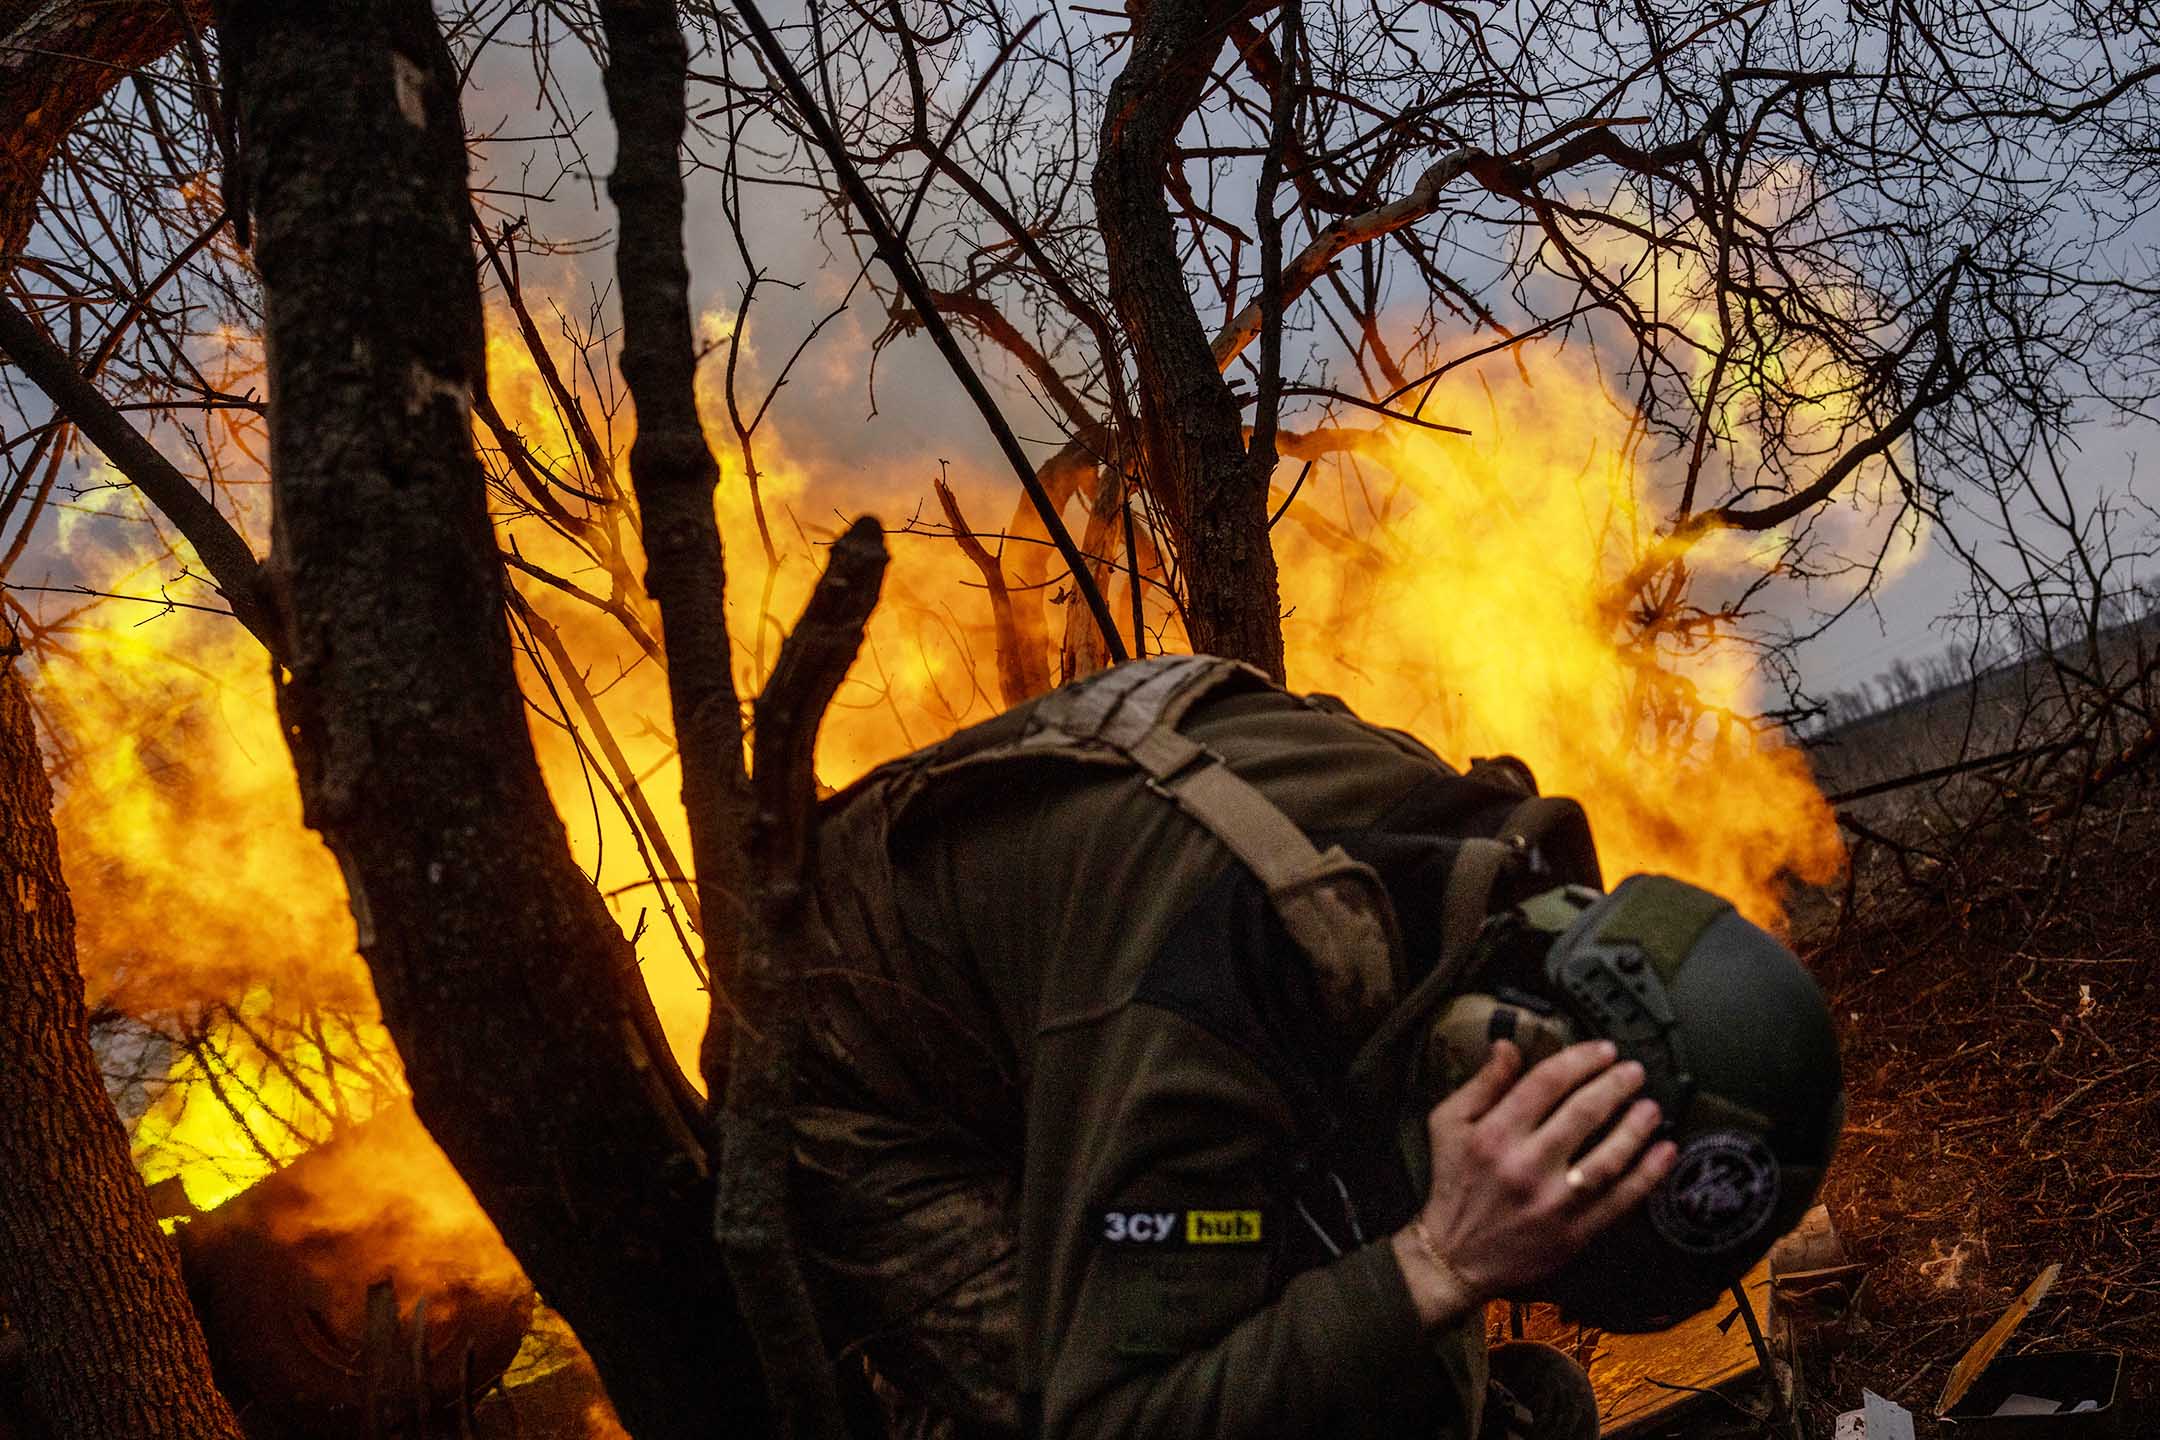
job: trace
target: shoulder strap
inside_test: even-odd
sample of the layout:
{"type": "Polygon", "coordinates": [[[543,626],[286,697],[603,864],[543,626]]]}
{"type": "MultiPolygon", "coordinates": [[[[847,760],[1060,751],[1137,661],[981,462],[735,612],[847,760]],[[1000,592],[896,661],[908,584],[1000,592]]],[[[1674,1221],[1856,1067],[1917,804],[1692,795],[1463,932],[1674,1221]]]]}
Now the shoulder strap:
{"type": "Polygon", "coordinates": [[[1141,771],[1149,788],[1201,825],[1257,878],[1290,936],[1312,959],[1331,1020],[1350,1034],[1362,1034],[1391,1006],[1400,984],[1402,961],[1392,906],[1376,873],[1335,846],[1323,853],[1271,800],[1232,770],[1218,755],[1176,729],[1180,720],[1202,698],[1232,685],[1269,686],[1265,677],[1247,665],[1211,657],[1165,656],[1115,667],[1050,696],[1036,711],[1037,728],[1021,747],[1063,753],[1099,747],[1120,755],[1141,771]]]}
{"type": "Polygon", "coordinates": [[[1538,796],[1534,791],[1508,812],[1491,839],[1463,839],[1444,891],[1441,956],[1436,971],[1452,983],[1492,909],[1493,891],[1511,864],[1524,864],[1533,849],[1543,850],[1556,880],[1602,888],[1599,866],[1581,807],[1570,798],[1538,796]]]}
{"type": "Polygon", "coordinates": [[[1162,655],[1109,667],[1051,693],[1034,708],[1029,745],[1095,741],[1126,752],[1149,732],[1164,728],[1174,731],[1192,705],[1216,691],[1236,684],[1246,688],[1273,688],[1263,673],[1244,663],[1207,656],[1162,655]]]}

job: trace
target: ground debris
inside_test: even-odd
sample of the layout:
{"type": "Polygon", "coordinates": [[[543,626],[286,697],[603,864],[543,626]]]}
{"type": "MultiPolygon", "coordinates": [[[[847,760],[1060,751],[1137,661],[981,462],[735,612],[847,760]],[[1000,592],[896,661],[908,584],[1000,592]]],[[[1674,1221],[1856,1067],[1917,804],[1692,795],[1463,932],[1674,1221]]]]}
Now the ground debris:
{"type": "MultiPolygon", "coordinates": [[[[2124,1352],[2121,1407],[2133,1415],[2152,1398],[2160,1345],[2160,1186],[2149,1137],[2160,1132],[2160,1059],[2150,1041],[2149,1018],[2160,1005],[2160,913],[2151,902],[2160,831],[2150,780],[2136,780],[2053,831],[1986,836],[1959,850],[1956,870],[1925,891],[1864,875],[1850,907],[1838,896],[1798,912],[1795,939],[1830,992],[1845,1044],[1850,1118],[1823,1197],[1855,1259],[1870,1268],[1846,1326],[1808,1342],[1802,1435],[1831,1436],[1838,1417],[1864,1389],[1928,1412],[1956,1359],[2046,1265],[2061,1263],[2061,1278],[2023,1327],[2053,1348],[2124,1352]]],[[[1948,1433],[1923,1413],[1918,1434],[1948,1433]]]]}
{"type": "Polygon", "coordinates": [[[2050,1265],[2038,1275],[2020,1296],[1965,1353],[1950,1373],[1936,1407],[1937,1415],[1948,1414],[1993,1360],[2017,1328],[2053,1287],[2061,1271],[2060,1263],[2050,1265]]]}

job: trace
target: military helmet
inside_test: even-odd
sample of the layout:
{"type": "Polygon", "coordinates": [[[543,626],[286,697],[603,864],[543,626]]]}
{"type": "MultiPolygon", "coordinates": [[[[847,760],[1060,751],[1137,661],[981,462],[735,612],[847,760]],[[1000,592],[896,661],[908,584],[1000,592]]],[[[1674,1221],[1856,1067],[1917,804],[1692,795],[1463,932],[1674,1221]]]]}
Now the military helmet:
{"type": "Polygon", "coordinates": [[[1791,950],[1716,895],[1670,877],[1635,874],[1606,895],[1579,885],[1549,890],[1487,921],[1464,993],[1454,997],[1428,1031],[1425,1074],[1460,1081],[1501,1037],[1516,1040],[1531,1063],[1572,1040],[1605,1037],[1646,1069],[1645,1094],[1658,1101],[1680,1155],[1646,1203],[1596,1237],[1583,1252],[1526,1298],[1555,1300],[1571,1318],[1618,1332],[1662,1329],[1712,1304],[1803,1217],[1819,1189],[1845,1115],[1839,1053],[1825,997],[1791,950]]]}

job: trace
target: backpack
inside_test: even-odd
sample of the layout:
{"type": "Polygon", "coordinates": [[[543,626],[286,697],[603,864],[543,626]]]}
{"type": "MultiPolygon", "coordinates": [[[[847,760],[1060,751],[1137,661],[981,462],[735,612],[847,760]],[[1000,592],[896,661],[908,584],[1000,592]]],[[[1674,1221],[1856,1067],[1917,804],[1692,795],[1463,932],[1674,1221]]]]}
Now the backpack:
{"type": "MultiPolygon", "coordinates": [[[[1203,827],[1257,879],[1288,932],[1310,959],[1328,1018],[1344,1034],[1366,1034],[1398,1004],[1404,976],[1392,905],[1375,872],[1334,845],[1322,850],[1262,792],[1179,727],[1203,701],[1277,687],[1249,664],[1214,657],[1163,655],[1110,667],[870,773],[826,803],[841,808],[866,787],[885,786],[889,830],[899,828],[914,800],[958,781],[1019,765],[1076,764],[1134,770],[1145,787],[1203,827]]],[[[1510,755],[1478,760],[1459,773],[1409,734],[1364,722],[1333,696],[1309,695],[1299,703],[1358,724],[1444,776],[1466,783],[1444,790],[1430,807],[1434,832],[1458,836],[1458,855],[1446,882],[1439,963],[1424,985],[1446,985],[1467,959],[1504,879],[1533,856],[1560,881],[1599,885],[1600,871],[1587,820],[1574,800],[1540,796],[1528,767],[1510,755]],[[1495,813],[1490,797],[1496,788],[1512,799],[1495,813]]]]}

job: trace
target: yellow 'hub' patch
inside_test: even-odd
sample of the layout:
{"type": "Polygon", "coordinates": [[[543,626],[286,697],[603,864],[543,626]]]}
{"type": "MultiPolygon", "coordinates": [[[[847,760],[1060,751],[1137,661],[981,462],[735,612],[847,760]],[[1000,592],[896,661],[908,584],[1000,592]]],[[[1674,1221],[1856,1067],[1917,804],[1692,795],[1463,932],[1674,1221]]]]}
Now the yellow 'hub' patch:
{"type": "Polygon", "coordinates": [[[1188,1244],[1259,1244],[1263,1238],[1262,1213],[1259,1209],[1245,1210],[1187,1210],[1186,1215],[1186,1239],[1188,1244]]]}

